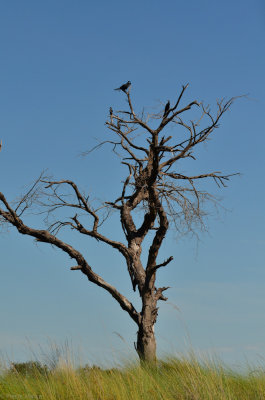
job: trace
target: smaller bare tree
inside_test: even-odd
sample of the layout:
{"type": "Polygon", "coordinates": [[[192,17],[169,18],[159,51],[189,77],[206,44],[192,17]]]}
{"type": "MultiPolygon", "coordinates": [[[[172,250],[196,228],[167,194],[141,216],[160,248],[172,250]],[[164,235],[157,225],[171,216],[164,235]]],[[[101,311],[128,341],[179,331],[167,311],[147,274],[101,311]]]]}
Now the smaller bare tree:
{"type": "Polygon", "coordinates": [[[170,256],[164,261],[158,261],[158,254],[170,225],[174,224],[177,229],[185,226],[186,231],[192,231],[197,224],[203,224],[204,211],[202,205],[207,200],[211,200],[213,196],[198,187],[197,183],[205,179],[212,179],[219,186],[225,186],[231,175],[225,175],[218,172],[197,173],[190,175],[182,174],[178,167],[180,161],[188,158],[195,160],[194,151],[196,146],[206,141],[219,125],[221,118],[233,103],[234,98],[218,101],[215,115],[201,102],[193,101],[181,107],[181,102],[188,85],[184,86],[173,105],[168,101],[161,113],[153,114],[137,113],[132,103],[130,92],[130,82],[120,88],[126,95],[128,106],[126,110],[114,112],[111,107],[106,127],[116,136],[117,140],[108,140],[100,144],[111,143],[115,151],[121,150],[121,162],[128,170],[128,175],[123,183],[120,194],[116,199],[107,201],[100,207],[96,208],[91,205],[88,195],[83,194],[76,184],[70,180],[55,180],[41,176],[27,193],[13,207],[0,191],[0,217],[2,222],[10,224],[16,228],[19,233],[32,236],[39,242],[50,244],[60,249],[76,261],[77,266],[72,266],[70,270],[79,270],[93,283],[107,290],[138,326],[136,349],[141,360],[153,362],[156,358],[156,343],[154,329],[158,313],[157,301],[167,301],[164,293],[169,287],[157,287],[156,282],[157,271],[171,262],[174,257],[170,256]],[[138,290],[142,303],[142,310],[137,310],[130,301],[113,286],[96,273],[94,269],[80,252],[72,246],[59,238],[59,233],[62,228],[69,228],[81,234],[111,246],[123,256],[130,278],[133,290],[138,290]],[[22,218],[25,211],[33,206],[36,202],[46,209],[47,213],[59,216],[45,229],[36,229],[26,224],[22,218]],[[125,239],[125,244],[104,235],[101,226],[104,221],[105,210],[118,212],[125,239]],[[148,251],[148,258],[144,266],[141,257],[144,240],[149,232],[153,233],[153,239],[148,251]],[[179,139],[165,134],[169,125],[178,129],[179,139]],[[137,228],[133,214],[134,210],[140,210],[142,217],[142,224],[137,228]],[[194,108],[195,119],[189,120],[183,118],[194,108]],[[69,218],[62,216],[61,210],[73,211],[69,218]],[[91,225],[88,227],[85,215],[91,218],[91,225]],[[42,189],[42,198],[40,199],[40,185],[42,189]],[[140,132],[140,137],[135,135],[136,131],[140,132]]]}

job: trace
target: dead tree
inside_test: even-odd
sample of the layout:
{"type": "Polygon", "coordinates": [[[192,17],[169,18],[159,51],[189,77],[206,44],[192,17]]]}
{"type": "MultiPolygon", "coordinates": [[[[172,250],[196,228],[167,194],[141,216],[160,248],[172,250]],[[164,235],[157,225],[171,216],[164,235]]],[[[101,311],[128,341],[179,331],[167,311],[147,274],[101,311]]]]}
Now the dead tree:
{"type": "Polygon", "coordinates": [[[158,313],[158,301],[167,301],[164,293],[169,287],[156,287],[156,271],[172,262],[173,257],[169,256],[164,262],[158,261],[158,254],[170,226],[173,222],[177,229],[183,222],[188,231],[193,229],[194,224],[203,224],[204,213],[202,203],[206,200],[211,200],[211,195],[198,187],[198,182],[207,179],[212,179],[220,186],[224,186],[231,175],[223,175],[219,172],[199,173],[188,175],[178,172],[179,162],[187,158],[195,159],[194,151],[196,146],[206,141],[216,129],[223,115],[232,105],[234,98],[218,102],[215,113],[197,101],[181,106],[186,87],[185,85],[171,108],[169,103],[157,114],[137,113],[133,105],[129,88],[125,93],[128,104],[127,110],[114,112],[112,108],[106,126],[117,139],[103,142],[112,144],[115,151],[120,148],[121,162],[128,170],[128,175],[123,184],[119,196],[112,201],[105,201],[101,208],[95,209],[89,201],[89,196],[84,195],[72,180],[56,180],[40,177],[29,191],[13,207],[0,191],[0,222],[13,225],[20,234],[33,236],[37,241],[55,246],[68,254],[77,263],[70,270],[80,270],[90,281],[108,291],[139,327],[135,348],[141,360],[153,362],[156,358],[156,343],[154,329],[158,313]],[[128,270],[133,290],[137,290],[142,301],[142,310],[136,310],[132,303],[114,287],[97,274],[82,254],[69,244],[58,238],[61,228],[68,228],[108,245],[117,250],[124,258],[125,266],[128,270]],[[59,217],[45,229],[36,229],[29,226],[24,222],[24,211],[32,207],[35,202],[46,208],[47,212],[55,214],[59,209],[72,210],[72,215],[64,220],[59,217]],[[102,210],[112,210],[118,212],[125,239],[123,243],[108,237],[102,233],[102,210]],[[149,232],[153,233],[153,239],[148,252],[148,259],[146,265],[142,264],[141,256],[144,240],[149,232]],[[140,227],[136,227],[133,211],[141,209],[142,221],[140,227]],[[176,128],[172,137],[165,134],[169,126],[176,128]],[[195,117],[192,121],[183,118],[190,113],[195,117]],[[90,216],[91,224],[88,227],[84,215],[90,216]],[[141,134],[135,137],[136,130],[141,134]]]}

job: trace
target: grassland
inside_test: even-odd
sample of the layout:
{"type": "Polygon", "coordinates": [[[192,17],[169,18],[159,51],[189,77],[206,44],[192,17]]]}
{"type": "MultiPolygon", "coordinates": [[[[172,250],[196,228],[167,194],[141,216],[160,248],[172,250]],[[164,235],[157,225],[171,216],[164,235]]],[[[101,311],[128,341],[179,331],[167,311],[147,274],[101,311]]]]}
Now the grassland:
{"type": "Polygon", "coordinates": [[[265,371],[261,368],[250,370],[241,375],[225,368],[220,363],[200,362],[193,358],[188,360],[172,359],[158,362],[157,366],[149,366],[129,365],[119,369],[104,370],[96,367],[86,367],[75,369],[66,363],[51,369],[38,363],[29,363],[25,365],[16,365],[3,371],[0,378],[0,400],[12,399],[77,400],[128,400],[148,399],[181,400],[206,400],[210,399],[217,400],[221,399],[240,400],[265,400],[265,371]]]}

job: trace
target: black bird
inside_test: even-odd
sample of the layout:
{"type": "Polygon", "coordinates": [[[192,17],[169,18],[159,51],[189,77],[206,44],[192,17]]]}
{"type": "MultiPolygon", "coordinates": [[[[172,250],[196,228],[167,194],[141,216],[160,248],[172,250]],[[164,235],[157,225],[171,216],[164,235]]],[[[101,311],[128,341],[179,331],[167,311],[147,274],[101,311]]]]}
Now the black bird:
{"type": "Polygon", "coordinates": [[[129,80],[128,82],[124,84],[118,88],[114,89],[115,90],[121,90],[126,93],[126,90],[131,86],[131,82],[129,80]]]}
{"type": "Polygon", "coordinates": [[[109,109],[109,112],[111,124],[113,123],[113,110],[111,106],[109,109]]]}
{"type": "Polygon", "coordinates": [[[170,107],[170,101],[168,100],[167,104],[166,104],[164,112],[163,117],[166,117],[168,114],[170,107]]]}

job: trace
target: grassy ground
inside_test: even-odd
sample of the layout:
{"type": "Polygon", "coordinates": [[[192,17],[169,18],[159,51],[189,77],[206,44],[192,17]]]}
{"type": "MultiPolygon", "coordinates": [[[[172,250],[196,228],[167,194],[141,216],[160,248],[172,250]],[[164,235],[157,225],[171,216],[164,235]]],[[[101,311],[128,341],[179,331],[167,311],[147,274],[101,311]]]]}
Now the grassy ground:
{"type": "Polygon", "coordinates": [[[170,359],[166,361],[160,361],[156,367],[133,365],[118,369],[103,370],[95,367],[89,368],[82,368],[75,370],[70,366],[66,365],[50,370],[37,363],[28,364],[23,366],[19,365],[15,368],[6,370],[0,377],[0,400],[16,399],[73,400],[93,399],[102,400],[136,400],[148,399],[153,400],[157,399],[194,400],[222,399],[241,400],[265,400],[265,371],[260,368],[241,375],[226,369],[219,364],[207,363],[200,363],[195,359],[186,360],[170,359]]]}

